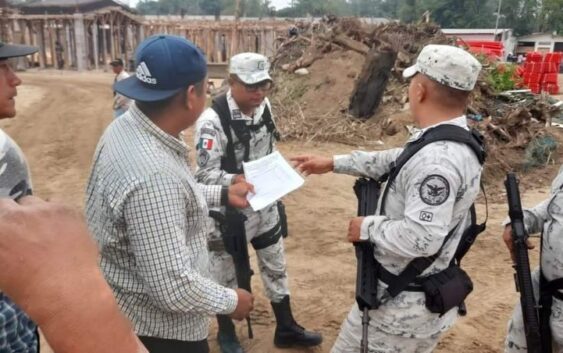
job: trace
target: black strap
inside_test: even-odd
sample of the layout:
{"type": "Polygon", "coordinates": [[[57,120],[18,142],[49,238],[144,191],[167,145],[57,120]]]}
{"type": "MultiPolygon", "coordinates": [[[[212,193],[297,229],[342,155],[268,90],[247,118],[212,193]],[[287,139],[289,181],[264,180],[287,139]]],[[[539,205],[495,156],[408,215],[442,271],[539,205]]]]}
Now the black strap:
{"type": "Polygon", "coordinates": [[[447,242],[448,242],[456,231],[459,226],[455,226],[446,236],[439,250],[433,255],[425,257],[419,257],[412,260],[398,276],[395,276],[394,280],[387,282],[388,286],[387,290],[388,294],[394,297],[407,288],[411,283],[415,282],[416,278],[428,268],[440,255],[447,242]]]}
{"type": "Polygon", "coordinates": [[[279,221],[273,228],[266,232],[252,239],[251,242],[252,245],[255,250],[258,250],[266,248],[277,243],[282,235],[281,228],[281,224],[279,221]]]}
{"type": "Polygon", "coordinates": [[[475,241],[478,235],[485,231],[488,218],[488,201],[484,187],[483,183],[484,182],[480,181],[480,189],[484,196],[485,202],[485,219],[482,223],[478,224],[477,221],[477,216],[475,206],[473,203],[470,208],[471,222],[470,226],[465,230],[461,238],[456,251],[453,261],[455,261],[458,266],[463,258],[467,253],[475,241]]]}
{"type": "MultiPolygon", "coordinates": [[[[235,134],[237,138],[244,146],[243,162],[249,161],[250,145],[250,130],[256,130],[265,125],[269,133],[272,134],[273,138],[279,141],[280,135],[273,121],[271,111],[266,103],[259,125],[246,126],[246,120],[232,120],[231,112],[229,108],[226,93],[216,97],[212,103],[212,109],[218,114],[222,128],[227,138],[226,154],[221,161],[221,168],[229,173],[236,174],[242,173],[242,167],[238,165],[236,157],[231,129],[235,134]]],[[[273,149],[273,139],[270,143],[270,153],[273,149]]]]}
{"type": "Polygon", "coordinates": [[[383,175],[379,180],[381,182],[387,182],[381,201],[380,214],[384,214],[384,210],[387,196],[390,187],[394,182],[403,166],[419,151],[428,144],[439,141],[451,141],[465,144],[472,149],[478,159],[479,163],[483,165],[486,158],[486,152],[484,148],[484,138],[477,130],[473,129],[470,131],[458,126],[449,124],[442,124],[428,130],[418,139],[407,144],[402,152],[398,157],[391,165],[390,172],[383,175]]]}
{"type": "Polygon", "coordinates": [[[230,120],[231,122],[231,116],[226,95],[227,94],[222,94],[213,99],[212,108],[219,116],[222,128],[227,138],[226,154],[221,161],[221,168],[229,173],[236,174],[240,174],[240,168],[237,166],[232,134],[230,120]]]}
{"type": "MultiPolygon", "coordinates": [[[[462,143],[469,146],[475,154],[481,165],[485,162],[486,156],[482,135],[475,130],[469,131],[461,127],[449,124],[442,124],[428,130],[417,140],[409,143],[391,166],[390,172],[382,176],[378,182],[387,182],[380,204],[380,214],[385,215],[385,203],[390,188],[403,166],[419,151],[428,144],[439,141],[450,141],[462,143]]],[[[448,234],[445,238],[440,248],[434,255],[425,257],[419,257],[412,260],[401,273],[388,283],[387,292],[393,297],[402,292],[440,256],[445,245],[455,232],[459,226],[455,226],[448,234]]],[[[478,234],[485,230],[486,225],[486,221],[481,224],[476,224],[476,214],[474,205],[470,207],[471,219],[471,224],[469,228],[465,230],[456,250],[456,253],[450,265],[458,265],[462,258],[467,252],[475,240],[478,234]]],[[[481,183],[481,188],[484,194],[483,184],[481,183]]]]}
{"type": "Polygon", "coordinates": [[[562,293],[558,291],[563,289],[563,278],[558,278],[551,281],[546,280],[545,278],[545,287],[541,289],[543,290],[544,289],[548,291],[552,296],[558,299],[563,300],[563,293],[562,293]]]}

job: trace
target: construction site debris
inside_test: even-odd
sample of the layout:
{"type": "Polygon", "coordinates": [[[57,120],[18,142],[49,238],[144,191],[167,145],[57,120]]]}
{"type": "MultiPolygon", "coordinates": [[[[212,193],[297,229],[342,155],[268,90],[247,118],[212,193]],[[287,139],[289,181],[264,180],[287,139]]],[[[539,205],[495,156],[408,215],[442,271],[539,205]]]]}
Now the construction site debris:
{"type": "MultiPolygon", "coordinates": [[[[452,40],[445,37],[438,26],[429,23],[415,24],[389,23],[381,25],[368,25],[354,19],[330,17],[315,23],[299,23],[299,35],[282,39],[273,61],[276,86],[272,96],[273,103],[276,107],[279,125],[285,137],[311,141],[334,141],[356,146],[376,146],[375,141],[384,139],[386,145],[401,144],[408,133],[405,126],[413,123],[408,114],[407,81],[402,78],[402,70],[413,64],[420,50],[427,44],[454,44],[452,40]],[[305,76],[292,75],[295,71],[306,67],[309,74],[305,76]]],[[[561,116],[561,108],[546,95],[535,95],[525,90],[497,92],[492,88],[487,76],[492,69],[492,63],[484,60],[484,69],[468,106],[469,123],[483,133],[489,148],[488,169],[500,167],[501,172],[542,164],[525,162],[525,150],[531,142],[548,137],[547,128],[561,116]]],[[[529,155],[539,161],[548,160],[553,148],[539,148],[529,155]]]]}

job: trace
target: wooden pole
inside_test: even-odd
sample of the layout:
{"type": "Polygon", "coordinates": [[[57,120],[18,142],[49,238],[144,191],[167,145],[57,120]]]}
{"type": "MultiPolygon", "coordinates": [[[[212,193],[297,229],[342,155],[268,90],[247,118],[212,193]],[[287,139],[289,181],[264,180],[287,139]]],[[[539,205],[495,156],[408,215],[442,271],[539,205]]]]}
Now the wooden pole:
{"type": "Polygon", "coordinates": [[[44,69],[46,66],[47,61],[46,54],[45,40],[44,27],[44,21],[42,20],[40,21],[39,21],[37,26],[39,38],[38,38],[40,54],[40,68],[44,69]]]}
{"type": "Polygon", "coordinates": [[[94,20],[91,26],[93,45],[93,50],[94,66],[95,70],[99,70],[99,54],[98,33],[98,28],[96,20],[94,20]]]}
{"type": "Polygon", "coordinates": [[[113,13],[110,13],[110,31],[109,35],[110,35],[111,56],[111,60],[114,60],[116,57],[114,34],[114,17],[113,13]]]}
{"type": "Polygon", "coordinates": [[[49,46],[50,55],[51,59],[51,65],[55,68],[57,67],[56,58],[55,48],[55,44],[54,42],[55,40],[53,32],[53,25],[52,21],[47,21],[46,24],[48,28],[49,46]]]}
{"type": "Polygon", "coordinates": [[[65,41],[64,39],[65,45],[66,67],[69,68],[73,66],[74,64],[73,48],[72,43],[70,29],[70,22],[65,20],[64,23],[64,31],[65,41]]]}
{"type": "Polygon", "coordinates": [[[101,22],[102,40],[102,58],[104,67],[104,71],[107,71],[108,67],[107,68],[108,63],[107,56],[107,39],[106,34],[107,36],[106,25],[106,16],[104,15],[103,14],[101,22]]]}

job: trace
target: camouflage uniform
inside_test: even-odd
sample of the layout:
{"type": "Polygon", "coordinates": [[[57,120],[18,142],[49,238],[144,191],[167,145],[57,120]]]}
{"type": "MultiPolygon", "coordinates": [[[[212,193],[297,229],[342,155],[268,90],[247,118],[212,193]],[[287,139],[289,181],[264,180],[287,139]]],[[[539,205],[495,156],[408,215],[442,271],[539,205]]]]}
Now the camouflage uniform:
{"type": "MultiPolygon", "coordinates": [[[[197,148],[197,161],[198,167],[195,175],[199,182],[206,184],[215,184],[230,185],[235,175],[221,169],[221,159],[226,153],[227,138],[224,132],[218,115],[213,109],[208,108],[199,119],[196,126],[195,141],[197,148]]],[[[283,241],[281,236],[277,243],[256,251],[260,272],[264,285],[267,297],[273,302],[280,302],[289,292],[283,241]]],[[[242,211],[248,218],[245,224],[247,240],[249,242],[261,235],[273,229],[279,222],[278,208],[273,204],[257,212],[249,208],[242,211]]],[[[237,288],[234,266],[231,256],[219,246],[219,249],[212,249],[210,256],[211,272],[218,283],[231,288],[237,288]]],[[[255,160],[265,156],[276,150],[274,137],[267,130],[266,125],[251,133],[249,160],[255,160]]],[[[271,110],[270,104],[267,98],[256,110],[253,117],[247,116],[240,111],[229,90],[227,94],[227,100],[232,119],[245,119],[248,125],[254,125],[259,124],[266,105],[271,110]]],[[[233,133],[233,140],[237,162],[242,163],[244,152],[244,146],[238,141],[233,133]]],[[[221,233],[217,225],[210,236],[210,244],[221,244],[221,233]]]]}
{"type": "MultiPolygon", "coordinates": [[[[361,225],[361,239],[375,243],[374,256],[389,272],[398,275],[413,258],[433,255],[438,251],[448,233],[457,225],[457,230],[445,246],[440,256],[421,276],[426,276],[447,269],[463,232],[471,222],[469,210],[479,191],[481,166],[473,152],[468,146],[453,142],[441,141],[429,144],[412,157],[401,170],[387,197],[385,215],[367,216],[361,225]]],[[[370,349],[374,352],[431,352],[437,343],[440,334],[452,326],[457,316],[457,307],[451,310],[441,317],[428,311],[425,305],[424,293],[404,291],[375,310],[370,311],[370,329],[369,339],[370,349]]],[[[393,149],[385,151],[368,153],[356,151],[349,155],[334,157],[334,172],[358,176],[366,176],[377,179],[389,170],[389,166],[398,156],[403,149],[393,149]]],[[[361,313],[355,304],[343,324],[339,336],[332,350],[332,353],[357,352],[360,346],[361,330],[361,313]]],[[[465,116],[445,122],[467,128],[465,116]]],[[[379,294],[381,298],[386,284],[380,281],[379,294]]],[[[420,130],[411,140],[415,140],[426,130],[420,130]]]]}
{"type": "MultiPolygon", "coordinates": [[[[550,197],[533,208],[524,210],[524,223],[529,234],[543,232],[541,268],[548,281],[563,277],[563,260],[561,256],[563,249],[563,207],[563,166],[552,183],[550,197]]],[[[527,348],[520,302],[514,308],[513,315],[508,325],[508,333],[505,343],[505,353],[528,352],[527,348]]],[[[563,353],[563,301],[553,297],[553,302],[550,323],[554,343],[553,352],[563,353]]],[[[535,294],[535,298],[539,298],[539,269],[535,269],[532,276],[535,294]]],[[[508,219],[505,224],[509,223],[508,219]]]]}

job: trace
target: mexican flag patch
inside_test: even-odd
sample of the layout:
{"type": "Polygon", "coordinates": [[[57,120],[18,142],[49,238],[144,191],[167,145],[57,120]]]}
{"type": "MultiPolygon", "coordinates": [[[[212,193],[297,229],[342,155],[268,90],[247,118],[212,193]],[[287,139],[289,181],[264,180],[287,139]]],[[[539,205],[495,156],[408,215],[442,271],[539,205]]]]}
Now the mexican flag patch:
{"type": "Polygon", "coordinates": [[[211,150],[213,146],[213,139],[204,138],[200,138],[197,148],[200,149],[211,150]]]}

